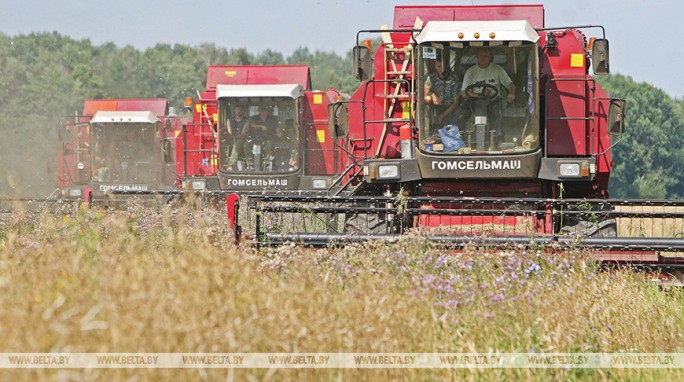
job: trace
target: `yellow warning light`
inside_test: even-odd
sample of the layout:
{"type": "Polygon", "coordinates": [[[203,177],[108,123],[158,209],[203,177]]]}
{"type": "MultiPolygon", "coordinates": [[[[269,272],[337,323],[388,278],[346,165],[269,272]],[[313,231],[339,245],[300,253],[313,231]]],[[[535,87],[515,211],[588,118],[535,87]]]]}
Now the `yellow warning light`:
{"type": "Polygon", "coordinates": [[[461,32],[458,33],[458,38],[461,39],[465,38],[464,37],[464,34],[461,32]]]}
{"type": "Polygon", "coordinates": [[[189,108],[193,108],[192,107],[193,102],[191,97],[189,96],[188,95],[185,99],[185,107],[189,108]]]}
{"type": "Polygon", "coordinates": [[[371,53],[373,52],[372,41],[370,39],[367,39],[363,40],[363,45],[367,47],[371,53]]]}
{"type": "Polygon", "coordinates": [[[490,32],[489,37],[492,39],[494,39],[496,36],[494,32],[490,32]]]}
{"type": "Polygon", "coordinates": [[[591,37],[589,40],[589,41],[587,49],[589,51],[591,51],[593,48],[594,41],[597,39],[595,37],[591,37]]]}
{"type": "Polygon", "coordinates": [[[477,39],[481,38],[480,37],[480,34],[477,32],[474,33],[474,38],[477,39]]]}

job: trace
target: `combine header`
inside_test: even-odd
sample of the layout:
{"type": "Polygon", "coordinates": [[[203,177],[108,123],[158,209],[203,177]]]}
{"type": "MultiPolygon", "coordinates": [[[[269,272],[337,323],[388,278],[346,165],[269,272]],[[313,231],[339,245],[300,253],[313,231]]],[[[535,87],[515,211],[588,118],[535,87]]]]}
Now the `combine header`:
{"type": "Polygon", "coordinates": [[[148,194],[176,189],[175,160],[175,141],[183,122],[168,105],[167,99],[91,99],[85,101],[82,114],[61,126],[59,134],[62,145],[58,160],[58,195],[64,200],[84,200],[90,203],[108,205],[130,199],[132,193],[148,194]]]}
{"type": "Polygon", "coordinates": [[[458,247],[474,242],[499,246],[514,243],[522,245],[545,243],[563,247],[580,243],[619,254],[629,251],[628,259],[645,261],[657,251],[678,251],[683,248],[682,203],[670,201],[621,201],[609,199],[608,190],[612,149],[625,129],[625,101],[609,97],[591,75],[609,73],[609,49],[603,26],[547,27],[544,22],[544,9],[541,5],[499,6],[412,6],[395,8],[394,27],[360,31],[353,51],[354,75],[363,83],[351,98],[330,104],[329,131],[340,166],[325,167],[336,178],[325,197],[304,197],[292,194],[250,196],[252,208],[257,210],[256,239],[260,246],[293,242],[308,245],[324,245],[377,238],[395,238],[409,231],[421,232],[440,245],[458,247]],[[645,239],[643,227],[644,218],[668,223],[645,239]],[[359,42],[361,34],[381,36],[382,44],[374,51],[369,40],[359,42]],[[632,223],[632,233],[623,229],[632,223]]]}
{"type": "Polygon", "coordinates": [[[209,66],[205,90],[194,104],[190,98],[187,105],[193,109],[193,122],[184,125],[177,150],[177,172],[182,178],[183,189],[218,194],[233,192],[243,194],[271,192],[326,194],[341,160],[327,131],[328,127],[327,109],[329,104],[342,96],[334,90],[320,91],[312,90],[308,66],[299,65],[278,65],[274,66],[209,66]]]}

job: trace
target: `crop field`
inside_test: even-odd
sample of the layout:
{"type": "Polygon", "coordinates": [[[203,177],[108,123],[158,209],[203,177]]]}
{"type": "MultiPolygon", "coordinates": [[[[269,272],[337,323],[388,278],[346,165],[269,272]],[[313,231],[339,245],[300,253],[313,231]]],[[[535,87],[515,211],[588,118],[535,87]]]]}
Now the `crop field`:
{"type": "MultiPolygon", "coordinates": [[[[321,353],[507,353],[684,352],[684,291],[660,288],[647,275],[624,269],[602,270],[580,249],[552,255],[540,248],[497,252],[467,250],[457,255],[433,248],[421,235],[409,236],[395,243],[372,243],[336,249],[306,250],[292,246],[256,251],[246,245],[234,246],[222,211],[198,211],[188,208],[130,208],[115,212],[82,209],[63,214],[18,212],[5,216],[0,224],[0,353],[94,353],[287,353],[298,352],[321,353]]],[[[0,380],[123,381],[171,380],[177,381],[228,380],[242,381],[475,380],[684,380],[681,369],[643,369],[496,369],[483,371],[463,369],[29,369],[0,370],[0,380]]]]}
{"type": "MultiPolygon", "coordinates": [[[[656,236],[665,237],[684,237],[684,219],[671,217],[659,219],[647,218],[638,219],[622,218],[617,218],[618,228],[618,234],[622,236],[645,237],[652,237],[656,236]]],[[[680,207],[662,207],[654,206],[628,207],[620,206],[615,209],[620,212],[661,213],[678,213],[680,214],[684,212],[684,208],[680,207]]]]}

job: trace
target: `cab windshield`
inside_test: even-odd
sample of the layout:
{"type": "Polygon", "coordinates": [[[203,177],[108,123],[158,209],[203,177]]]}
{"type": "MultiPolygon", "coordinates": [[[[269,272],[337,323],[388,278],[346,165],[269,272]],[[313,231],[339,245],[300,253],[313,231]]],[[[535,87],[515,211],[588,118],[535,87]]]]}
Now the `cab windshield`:
{"type": "Polygon", "coordinates": [[[495,46],[471,46],[460,43],[432,43],[421,44],[418,48],[419,66],[417,123],[419,127],[419,149],[430,154],[492,154],[533,151],[539,147],[538,100],[536,45],[531,43],[505,43],[495,46]]]}
{"type": "Polygon", "coordinates": [[[92,128],[93,170],[93,179],[97,182],[104,182],[116,184],[131,184],[152,183],[157,181],[160,175],[160,158],[155,149],[156,141],[156,124],[144,123],[110,123],[108,124],[94,124],[92,128]]]}
{"type": "Polygon", "coordinates": [[[219,162],[221,170],[225,172],[254,173],[287,173],[296,171],[299,167],[298,152],[300,138],[297,123],[297,107],[296,100],[283,97],[259,98],[220,99],[218,107],[219,121],[220,157],[219,162]]]}

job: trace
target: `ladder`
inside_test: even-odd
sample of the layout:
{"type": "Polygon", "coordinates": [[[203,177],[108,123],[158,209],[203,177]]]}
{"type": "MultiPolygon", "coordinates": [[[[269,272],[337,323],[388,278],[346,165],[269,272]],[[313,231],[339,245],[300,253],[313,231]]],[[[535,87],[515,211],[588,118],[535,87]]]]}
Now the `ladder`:
{"type": "MultiPolygon", "coordinates": [[[[385,123],[374,157],[378,158],[382,149],[388,129],[395,124],[403,125],[411,122],[411,118],[415,113],[415,80],[413,46],[413,40],[409,39],[408,43],[401,42],[397,43],[392,40],[392,35],[388,32],[381,33],[382,43],[385,55],[384,60],[384,120],[371,122],[385,123]],[[397,106],[401,106],[401,116],[396,116],[397,106]]],[[[422,29],[423,21],[419,18],[415,18],[414,29],[422,29]]],[[[388,29],[388,25],[384,25],[379,29],[388,29]]]]}
{"type": "MultiPolygon", "coordinates": [[[[348,154],[349,164],[333,183],[329,191],[329,195],[333,196],[353,194],[362,184],[357,177],[362,176],[364,159],[378,158],[384,145],[388,131],[393,127],[397,128],[412,121],[415,109],[415,70],[413,48],[414,48],[413,39],[409,36],[407,41],[393,41],[387,25],[383,25],[379,28],[388,32],[381,32],[384,66],[382,79],[373,82],[383,82],[383,103],[384,111],[382,119],[376,120],[364,120],[362,124],[383,124],[382,133],[377,138],[377,144],[375,153],[367,153],[376,138],[365,136],[361,139],[349,140],[347,149],[342,149],[348,154]],[[401,107],[401,114],[398,113],[401,107]]],[[[422,29],[423,21],[417,17],[413,29],[422,29]]]]}

